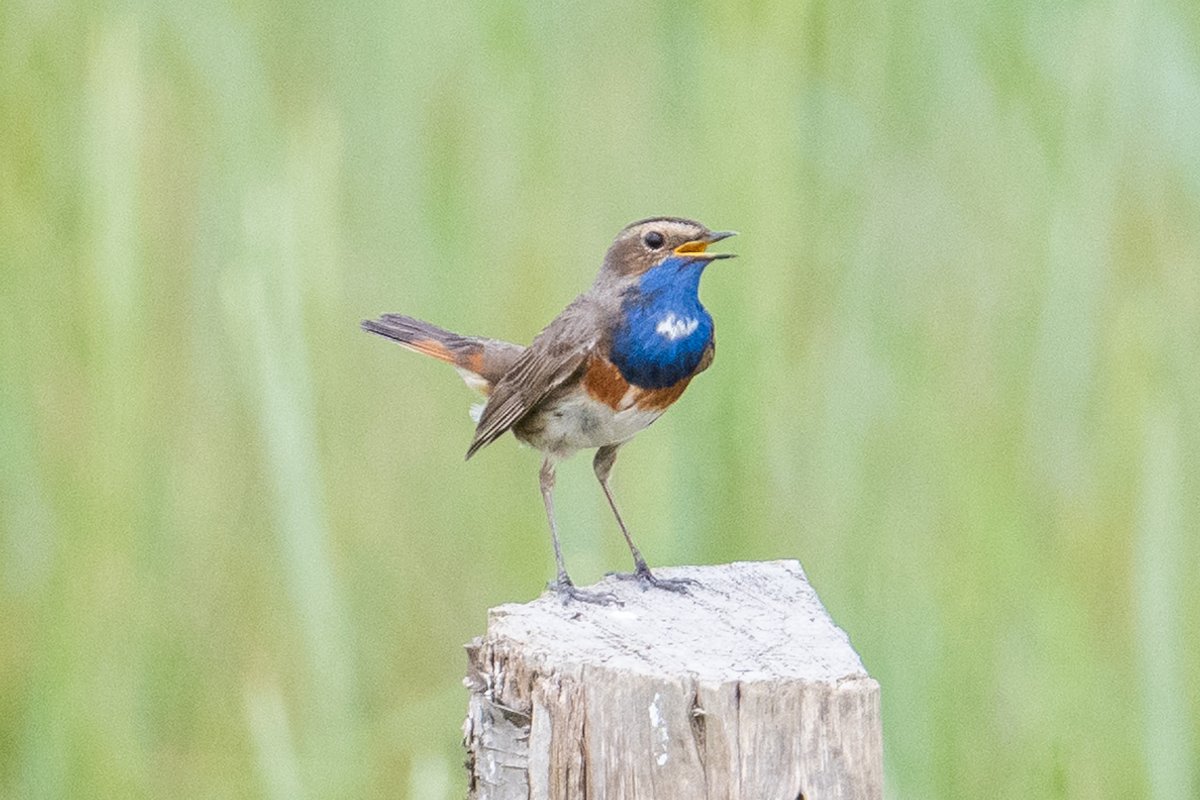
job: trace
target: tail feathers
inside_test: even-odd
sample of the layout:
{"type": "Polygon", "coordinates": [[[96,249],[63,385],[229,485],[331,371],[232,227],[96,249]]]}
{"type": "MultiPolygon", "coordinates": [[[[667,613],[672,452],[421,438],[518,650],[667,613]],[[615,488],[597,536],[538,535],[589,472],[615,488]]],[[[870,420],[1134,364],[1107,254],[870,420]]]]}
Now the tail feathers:
{"type": "Polygon", "coordinates": [[[427,355],[455,366],[470,387],[487,394],[494,383],[502,377],[525,349],[519,345],[491,339],[458,335],[430,323],[401,314],[385,314],[376,319],[363,320],[361,326],[363,330],[388,338],[411,350],[427,355]]]}
{"type": "MultiPolygon", "coordinates": [[[[459,357],[472,348],[473,341],[466,337],[462,337],[426,322],[414,318],[396,314],[385,314],[377,319],[362,320],[361,326],[363,330],[394,340],[409,349],[458,366],[459,357]]],[[[459,366],[467,367],[465,363],[459,366]]]]}

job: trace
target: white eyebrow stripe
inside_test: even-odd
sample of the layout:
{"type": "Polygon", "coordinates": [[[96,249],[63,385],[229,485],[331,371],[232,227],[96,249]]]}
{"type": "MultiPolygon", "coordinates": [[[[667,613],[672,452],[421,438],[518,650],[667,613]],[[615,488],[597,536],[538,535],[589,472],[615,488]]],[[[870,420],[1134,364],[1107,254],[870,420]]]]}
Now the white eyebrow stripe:
{"type": "Polygon", "coordinates": [[[699,327],[699,320],[695,318],[680,319],[673,312],[669,313],[659,321],[656,327],[656,331],[668,339],[673,341],[691,335],[699,327]]]}

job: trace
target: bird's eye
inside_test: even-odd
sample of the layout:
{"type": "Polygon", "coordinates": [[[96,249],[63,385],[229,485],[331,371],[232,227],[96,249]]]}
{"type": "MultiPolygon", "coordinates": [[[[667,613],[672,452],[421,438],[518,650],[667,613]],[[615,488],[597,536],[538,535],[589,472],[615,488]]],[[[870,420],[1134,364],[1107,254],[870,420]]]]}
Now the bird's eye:
{"type": "Polygon", "coordinates": [[[664,237],[659,231],[650,231],[644,235],[643,240],[645,245],[652,250],[656,250],[662,247],[666,241],[664,237]]]}

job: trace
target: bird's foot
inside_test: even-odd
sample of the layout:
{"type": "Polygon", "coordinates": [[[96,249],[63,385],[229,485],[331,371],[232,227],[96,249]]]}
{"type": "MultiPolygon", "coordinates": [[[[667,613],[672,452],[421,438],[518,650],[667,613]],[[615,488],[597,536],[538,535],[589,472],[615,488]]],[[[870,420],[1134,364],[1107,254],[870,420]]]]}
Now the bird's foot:
{"type": "Polygon", "coordinates": [[[611,576],[621,580],[635,580],[639,582],[643,590],[653,587],[681,594],[687,594],[690,587],[700,586],[699,582],[689,578],[661,578],[653,574],[645,562],[637,563],[635,571],[631,573],[610,573],[611,576]]]}
{"type": "Polygon", "coordinates": [[[610,592],[580,589],[565,575],[561,575],[554,581],[550,582],[547,586],[556,593],[563,605],[567,605],[571,600],[599,605],[623,605],[616,595],[610,592]]]}

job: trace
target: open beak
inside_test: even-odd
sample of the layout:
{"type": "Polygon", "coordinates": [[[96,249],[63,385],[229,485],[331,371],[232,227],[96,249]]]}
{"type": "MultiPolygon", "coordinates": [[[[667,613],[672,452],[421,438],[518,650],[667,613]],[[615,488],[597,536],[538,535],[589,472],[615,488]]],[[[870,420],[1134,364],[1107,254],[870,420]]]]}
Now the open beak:
{"type": "Polygon", "coordinates": [[[736,235],[735,231],[717,231],[709,233],[702,238],[686,242],[673,249],[675,254],[698,260],[713,260],[736,257],[734,253],[707,253],[707,247],[711,244],[736,235]]]}

